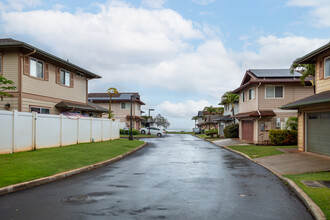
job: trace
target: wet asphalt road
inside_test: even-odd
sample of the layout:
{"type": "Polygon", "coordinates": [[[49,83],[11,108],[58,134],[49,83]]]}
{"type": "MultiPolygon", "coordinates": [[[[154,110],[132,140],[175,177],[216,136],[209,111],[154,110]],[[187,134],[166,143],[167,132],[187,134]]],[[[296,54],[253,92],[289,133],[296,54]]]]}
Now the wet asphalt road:
{"type": "Polygon", "coordinates": [[[114,164],[60,181],[0,197],[0,219],[142,219],[261,219],[313,219],[299,200],[277,177],[258,165],[238,155],[189,135],[168,135],[167,137],[158,139],[147,139],[148,145],[134,154],[114,164]]]}

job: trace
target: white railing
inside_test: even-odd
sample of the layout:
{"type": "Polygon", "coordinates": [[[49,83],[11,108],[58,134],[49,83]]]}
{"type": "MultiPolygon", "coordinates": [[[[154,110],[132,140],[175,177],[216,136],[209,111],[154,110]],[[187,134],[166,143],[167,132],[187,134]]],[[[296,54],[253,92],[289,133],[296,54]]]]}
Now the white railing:
{"type": "Polygon", "coordinates": [[[120,138],[119,128],[123,122],[116,122],[109,119],[99,118],[76,117],[61,115],[39,114],[34,112],[32,113],[13,111],[0,111],[0,154],[4,154],[37,149],[63,146],[80,143],[104,141],[116,139],[120,138]]]}

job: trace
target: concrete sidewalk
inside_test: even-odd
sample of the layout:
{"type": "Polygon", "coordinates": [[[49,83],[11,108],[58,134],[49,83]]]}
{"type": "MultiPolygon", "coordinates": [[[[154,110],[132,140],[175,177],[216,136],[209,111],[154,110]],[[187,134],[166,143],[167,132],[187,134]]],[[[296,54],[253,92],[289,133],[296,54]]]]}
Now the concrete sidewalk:
{"type": "Polygon", "coordinates": [[[256,158],[254,160],[268,167],[282,175],[289,174],[298,174],[311,172],[330,171],[330,157],[326,156],[319,155],[307,152],[300,152],[298,153],[286,153],[278,155],[270,156],[266,157],[256,158]]]}

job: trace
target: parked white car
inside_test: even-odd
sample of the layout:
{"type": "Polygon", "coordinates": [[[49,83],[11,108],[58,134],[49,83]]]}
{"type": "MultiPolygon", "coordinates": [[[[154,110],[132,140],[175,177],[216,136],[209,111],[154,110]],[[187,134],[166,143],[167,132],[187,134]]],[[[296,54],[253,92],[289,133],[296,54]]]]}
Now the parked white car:
{"type": "MultiPolygon", "coordinates": [[[[153,135],[157,135],[159,137],[165,136],[166,134],[166,133],[165,129],[162,129],[154,127],[150,127],[150,134],[153,135]]],[[[140,131],[141,134],[148,134],[149,130],[149,128],[141,128],[140,131]]]]}

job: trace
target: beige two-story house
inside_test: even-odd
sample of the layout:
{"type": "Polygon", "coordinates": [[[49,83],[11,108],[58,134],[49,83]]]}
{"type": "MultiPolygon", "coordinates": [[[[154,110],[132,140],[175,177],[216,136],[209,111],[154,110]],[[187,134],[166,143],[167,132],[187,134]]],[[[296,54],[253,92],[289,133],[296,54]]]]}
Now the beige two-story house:
{"type": "Polygon", "coordinates": [[[14,82],[15,90],[7,91],[12,97],[5,97],[0,103],[0,110],[16,110],[24,112],[36,112],[46,114],[59,114],[65,112],[75,112],[90,116],[99,114],[107,110],[88,103],[88,81],[92,79],[101,78],[101,77],[89,71],[28,44],[23,42],[8,38],[9,39],[0,39],[0,74],[14,82]]]}
{"type": "Polygon", "coordinates": [[[310,96],[292,103],[286,105],[281,108],[286,109],[298,109],[298,149],[301,151],[305,151],[330,156],[330,43],[329,43],[321,47],[302,57],[295,60],[294,63],[301,64],[315,64],[315,95],[310,96]]]}
{"type": "MultiPolygon", "coordinates": [[[[141,117],[141,106],[146,104],[140,100],[140,93],[118,93],[113,95],[111,103],[111,110],[114,115],[114,119],[121,122],[125,122],[125,127],[130,127],[131,107],[131,101],[132,103],[132,128],[140,130],[141,126],[141,121],[145,119],[141,117]],[[136,97],[131,100],[131,96],[136,97]]],[[[110,98],[108,93],[89,93],[88,96],[89,101],[93,103],[109,110],[109,102],[110,98]]],[[[103,114],[103,117],[107,118],[109,114],[103,114]]]]}
{"type": "MultiPolygon", "coordinates": [[[[310,86],[301,86],[300,79],[301,74],[297,73],[291,74],[289,69],[251,69],[246,71],[241,84],[240,87],[232,92],[239,94],[239,113],[232,117],[239,120],[239,138],[250,143],[259,144],[265,144],[269,143],[269,129],[283,129],[286,121],[289,117],[297,116],[297,110],[284,110],[279,108],[286,104],[314,94],[313,88],[310,86]]],[[[306,85],[310,85],[310,81],[306,80],[306,85]]]]}

